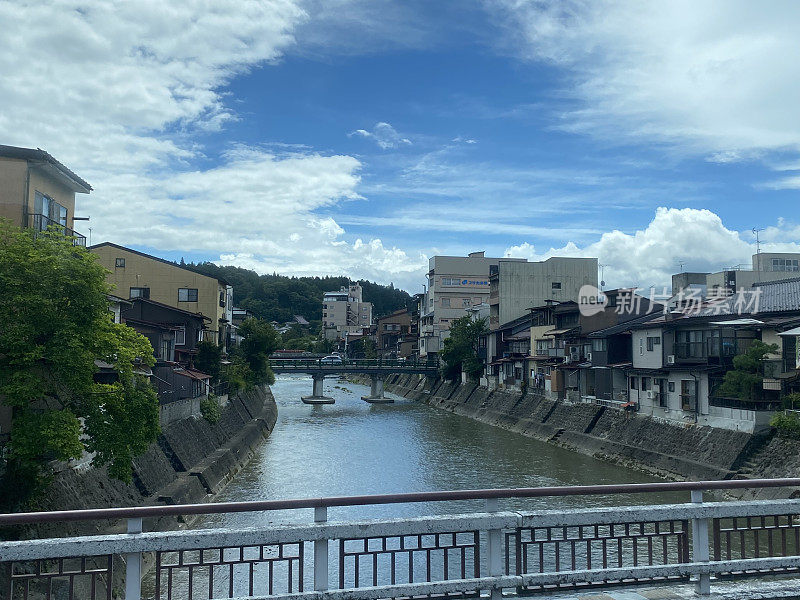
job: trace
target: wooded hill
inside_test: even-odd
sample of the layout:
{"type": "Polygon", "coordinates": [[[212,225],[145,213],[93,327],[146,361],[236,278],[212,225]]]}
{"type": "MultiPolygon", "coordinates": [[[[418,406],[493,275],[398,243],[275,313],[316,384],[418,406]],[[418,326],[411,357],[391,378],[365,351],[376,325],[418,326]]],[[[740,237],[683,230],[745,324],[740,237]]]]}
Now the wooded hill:
{"type": "MultiPolygon", "coordinates": [[[[285,322],[293,319],[293,315],[301,315],[311,322],[321,321],[322,315],[321,301],[324,292],[338,290],[350,282],[347,277],[289,277],[276,274],[268,275],[259,275],[255,271],[233,266],[218,266],[209,262],[202,263],[186,263],[181,265],[197,272],[225,280],[234,287],[234,305],[248,310],[258,317],[271,321],[285,322]]],[[[412,298],[407,292],[394,288],[391,284],[387,286],[364,280],[358,280],[363,289],[363,301],[373,303],[373,316],[377,318],[403,308],[412,308],[412,298]]]]}

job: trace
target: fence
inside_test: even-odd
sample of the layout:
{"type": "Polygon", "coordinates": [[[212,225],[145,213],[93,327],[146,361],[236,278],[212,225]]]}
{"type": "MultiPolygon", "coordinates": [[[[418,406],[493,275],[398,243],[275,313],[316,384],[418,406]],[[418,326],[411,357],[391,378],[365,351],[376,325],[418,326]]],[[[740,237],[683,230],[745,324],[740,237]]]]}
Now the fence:
{"type": "Polygon", "coordinates": [[[319,600],[322,592],[333,600],[367,600],[441,594],[465,596],[488,592],[495,600],[503,593],[525,593],[562,588],[695,579],[698,593],[709,594],[712,577],[747,575],[758,577],[800,570],[800,500],[703,502],[703,490],[800,486],[800,479],[663,483],[495,490],[476,490],[296,500],[125,508],[0,515],[0,526],[28,523],[121,518],[128,520],[128,533],[0,543],[0,564],[5,570],[7,598],[49,598],[58,593],[70,598],[109,599],[235,598],[267,595],[319,600]],[[256,528],[142,532],[142,518],[313,508],[314,523],[282,526],[267,524],[256,528]],[[526,512],[498,510],[500,499],[624,494],[687,491],[692,494],[688,503],[526,512]],[[328,521],[328,511],[335,507],[453,500],[484,501],[483,511],[465,514],[340,523],[328,521]],[[142,562],[155,565],[153,589],[142,591],[142,562]],[[113,573],[124,562],[124,583],[113,573]]]}

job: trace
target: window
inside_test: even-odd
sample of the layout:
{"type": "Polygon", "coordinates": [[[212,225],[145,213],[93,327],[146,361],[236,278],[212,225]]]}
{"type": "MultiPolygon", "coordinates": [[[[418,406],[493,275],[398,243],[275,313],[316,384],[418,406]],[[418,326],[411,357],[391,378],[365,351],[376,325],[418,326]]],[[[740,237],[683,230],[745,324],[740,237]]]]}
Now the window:
{"type": "Polygon", "coordinates": [[[636,377],[631,377],[630,380],[630,389],[638,389],[638,378],[636,377]]]}
{"type": "Polygon", "coordinates": [[[119,258],[115,258],[115,267],[118,268],[125,268],[125,258],[121,258],[117,257],[119,258]]]}
{"type": "Polygon", "coordinates": [[[195,288],[179,288],[178,293],[178,302],[198,302],[198,290],[195,288]]]}
{"type": "MultiPolygon", "coordinates": [[[[220,290],[219,297],[219,306],[224,308],[226,305],[226,295],[225,290],[220,290]]],[[[195,289],[195,300],[193,301],[196,301],[197,292],[195,289]]]]}
{"type": "Polygon", "coordinates": [[[647,339],[647,350],[650,351],[654,351],[655,347],[656,346],[660,345],[661,341],[660,337],[654,337],[648,336],[647,339]]]}
{"type": "Polygon", "coordinates": [[[668,384],[668,391],[671,392],[675,392],[675,382],[673,381],[669,381],[668,384]]]}
{"type": "Polygon", "coordinates": [[[175,333],[175,342],[176,346],[184,346],[186,342],[186,331],[185,326],[181,326],[175,333]]]}
{"type": "Polygon", "coordinates": [[[551,289],[554,290],[561,290],[562,286],[561,287],[561,282],[552,282],[551,285],[551,289]]]}
{"type": "Polygon", "coordinates": [[[463,308],[468,308],[471,306],[471,302],[470,298],[465,298],[462,300],[462,304],[463,308]]]}
{"type": "Polygon", "coordinates": [[[592,352],[603,352],[607,351],[607,340],[604,338],[600,339],[592,339],[592,352]]]}
{"type": "Polygon", "coordinates": [[[651,386],[650,377],[642,377],[641,380],[641,389],[642,391],[646,391],[651,389],[651,386]]]}
{"type": "Polygon", "coordinates": [[[133,299],[134,298],[138,298],[149,299],[150,295],[150,287],[131,287],[130,289],[129,298],[133,299]]]}
{"type": "Polygon", "coordinates": [[[444,309],[444,307],[449,308],[451,305],[451,299],[448,297],[443,297],[441,300],[441,305],[444,309]]]}
{"type": "Polygon", "coordinates": [[[772,259],[772,271],[790,271],[795,272],[800,270],[800,262],[796,259],[772,259]]]}

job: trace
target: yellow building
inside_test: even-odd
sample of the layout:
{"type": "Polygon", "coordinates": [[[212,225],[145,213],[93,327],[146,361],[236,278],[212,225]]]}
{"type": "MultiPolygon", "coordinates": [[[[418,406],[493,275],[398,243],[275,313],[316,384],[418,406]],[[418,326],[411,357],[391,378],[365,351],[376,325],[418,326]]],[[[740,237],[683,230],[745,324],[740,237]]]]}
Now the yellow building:
{"type": "Polygon", "coordinates": [[[204,332],[204,338],[228,348],[233,300],[233,288],[224,281],[194,272],[169,261],[109,242],[92,245],[89,250],[98,256],[99,261],[109,272],[107,279],[114,287],[113,293],[124,298],[145,298],[188,311],[201,314],[211,320],[210,329],[204,332]]]}
{"type": "Polygon", "coordinates": [[[90,185],[46,152],[42,150],[0,145],[0,218],[4,218],[21,227],[45,230],[52,225],[75,237],[75,244],[85,245],[85,237],[74,231],[75,209],[75,193],[89,193],[92,189],[90,185]]]}

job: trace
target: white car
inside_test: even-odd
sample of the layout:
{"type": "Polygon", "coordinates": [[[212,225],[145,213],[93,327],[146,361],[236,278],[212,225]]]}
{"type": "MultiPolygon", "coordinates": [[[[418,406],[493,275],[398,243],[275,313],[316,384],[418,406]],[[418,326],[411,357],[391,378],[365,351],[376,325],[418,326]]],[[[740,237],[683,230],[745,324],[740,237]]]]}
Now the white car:
{"type": "Polygon", "coordinates": [[[321,364],[326,365],[324,364],[335,365],[339,365],[343,364],[342,357],[334,355],[330,355],[325,357],[320,360],[321,364]]]}

